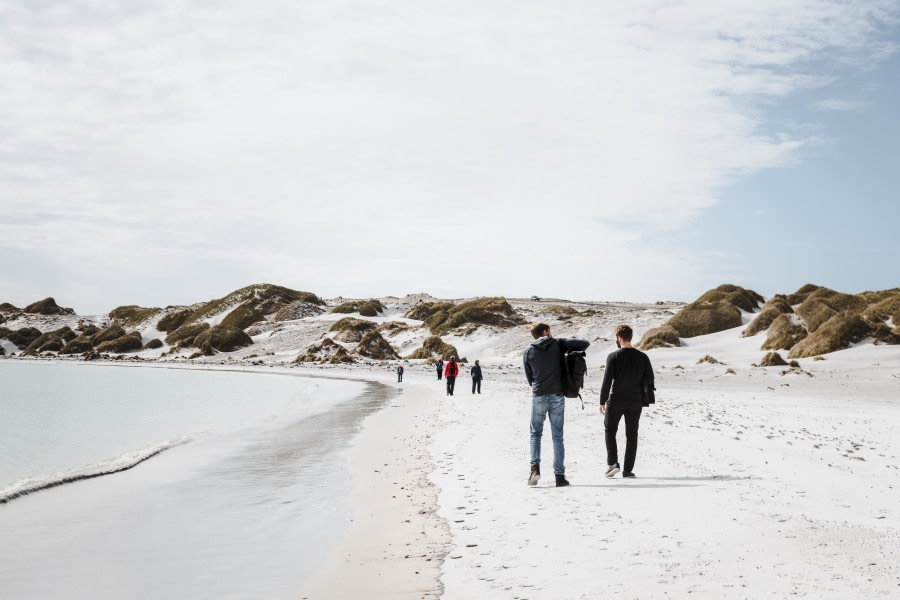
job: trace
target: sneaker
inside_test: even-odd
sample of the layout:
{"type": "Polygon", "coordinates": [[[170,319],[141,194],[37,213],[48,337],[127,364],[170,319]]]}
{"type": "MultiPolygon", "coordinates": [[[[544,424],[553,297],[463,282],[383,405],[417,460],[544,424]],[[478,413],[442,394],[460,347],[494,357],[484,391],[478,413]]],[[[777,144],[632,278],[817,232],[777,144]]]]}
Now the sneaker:
{"type": "Polygon", "coordinates": [[[570,482],[566,479],[564,474],[555,474],[556,487],[562,487],[570,485],[570,482]]]}
{"type": "Polygon", "coordinates": [[[616,463],[612,465],[609,465],[605,475],[607,478],[611,478],[615,476],[620,470],[620,464],[616,463]]]}
{"type": "Polygon", "coordinates": [[[634,478],[636,477],[634,473],[632,472],[626,472],[624,473],[623,474],[623,478],[634,478]]]}
{"type": "Polygon", "coordinates": [[[540,478],[540,470],[539,465],[532,465],[530,475],[528,481],[528,485],[533,486],[537,485],[540,478]]]}

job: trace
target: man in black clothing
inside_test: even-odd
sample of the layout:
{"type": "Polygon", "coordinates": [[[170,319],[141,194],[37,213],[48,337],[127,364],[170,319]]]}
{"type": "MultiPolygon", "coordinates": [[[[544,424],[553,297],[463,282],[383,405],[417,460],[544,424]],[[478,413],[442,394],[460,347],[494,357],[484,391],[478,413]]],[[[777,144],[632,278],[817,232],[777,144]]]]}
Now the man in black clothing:
{"type": "Polygon", "coordinates": [[[543,323],[532,326],[531,333],[535,340],[523,352],[524,371],[528,382],[532,387],[532,403],[530,431],[531,470],[527,485],[537,485],[540,475],[541,439],[545,420],[549,416],[554,452],[553,466],[557,487],[570,485],[565,476],[565,454],[563,436],[565,399],[562,379],[563,371],[562,359],[564,352],[572,350],[577,351],[586,350],[590,344],[587,340],[562,338],[556,339],[551,336],[549,326],[543,323]]]}
{"type": "Polygon", "coordinates": [[[471,367],[470,371],[472,379],[472,394],[476,394],[476,386],[477,388],[477,393],[480,394],[481,390],[482,372],[479,360],[476,359],[473,367],[471,367]]]}
{"type": "Polygon", "coordinates": [[[403,365],[399,365],[397,368],[398,382],[402,382],[403,377],[404,369],[403,365]]]}
{"type": "Polygon", "coordinates": [[[616,343],[619,349],[609,354],[607,359],[600,401],[600,412],[605,414],[605,438],[608,455],[606,477],[613,477],[620,471],[616,440],[618,425],[623,415],[625,419],[626,435],[626,447],[623,477],[634,477],[633,469],[636,457],[639,420],[643,408],[655,402],[654,376],[649,358],[646,354],[634,348],[631,343],[633,332],[629,325],[619,325],[616,330],[616,343]]]}
{"type": "Polygon", "coordinates": [[[437,359],[439,360],[436,362],[437,378],[439,380],[443,379],[442,378],[443,371],[444,367],[444,363],[442,359],[437,359]]]}

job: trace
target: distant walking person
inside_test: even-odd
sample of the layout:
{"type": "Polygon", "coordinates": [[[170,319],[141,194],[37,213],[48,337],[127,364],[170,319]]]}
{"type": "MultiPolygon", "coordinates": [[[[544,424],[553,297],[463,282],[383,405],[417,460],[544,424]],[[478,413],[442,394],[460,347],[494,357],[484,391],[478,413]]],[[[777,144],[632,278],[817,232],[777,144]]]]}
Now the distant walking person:
{"type": "Polygon", "coordinates": [[[402,364],[396,368],[398,378],[398,382],[402,382],[403,378],[404,368],[402,364]]]}
{"type": "Polygon", "coordinates": [[[481,392],[482,371],[479,360],[475,360],[474,366],[470,370],[471,375],[472,379],[472,394],[476,394],[476,387],[479,395],[481,392]]]}
{"type": "Polygon", "coordinates": [[[459,367],[455,356],[451,356],[448,363],[447,363],[444,371],[444,375],[446,379],[446,383],[447,395],[453,396],[456,379],[459,373],[459,367]]]}
{"type": "Polygon", "coordinates": [[[570,484],[565,477],[565,455],[563,435],[565,403],[562,379],[562,358],[565,351],[585,351],[591,343],[586,340],[561,338],[557,340],[551,336],[549,325],[538,323],[531,328],[531,333],[535,340],[523,351],[523,360],[525,373],[528,383],[532,386],[532,403],[530,433],[531,468],[528,485],[536,485],[540,478],[541,439],[545,420],[549,414],[554,453],[553,467],[557,486],[566,486],[570,484]]]}
{"type": "Polygon", "coordinates": [[[655,387],[652,366],[648,356],[644,353],[634,348],[631,343],[633,332],[629,325],[620,325],[615,329],[616,342],[618,349],[608,355],[601,392],[600,412],[604,414],[605,436],[608,468],[605,477],[613,477],[620,471],[616,439],[617,430],[620,420],[624,415],[626,432],[626,446],[623,477],[629,478],[635,476],[633,471],[638,443],[639,420],[643,408],[655,403],[655,387]]]}
{"type": "Polygon", "coordinates": [[[442,359],[438,359],[437,364],[436,362],[437,378],[437,379],[441,381],[444,368],[444,363],[442,359]]]}

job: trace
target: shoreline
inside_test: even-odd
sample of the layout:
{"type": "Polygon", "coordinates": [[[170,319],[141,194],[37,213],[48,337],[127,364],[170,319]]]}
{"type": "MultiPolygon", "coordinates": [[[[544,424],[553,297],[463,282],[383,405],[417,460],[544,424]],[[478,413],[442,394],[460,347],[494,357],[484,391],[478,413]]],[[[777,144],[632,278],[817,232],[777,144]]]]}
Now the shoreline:
{"type": "MultiPolygon", "coordinates": [[[[449,528],[437,515],[438,491],[428,478],[434,466],[428,453],[428,441],[438,424],[439,396],[422,386],[412,383],[393,386],[390,374],[365,371],[322,372],[313,369],[222,365],[178,365],[143,362],[99,361],[40,361],[36,362],[105,366],[282,375],[308,379],[321,379],[357,382],[380,387],[387,397],[383,405],[364,419],[339,453],[349,463],[352,491],[344,499],[355,514],[335,543],[328,546],[325,568],[318,568],[304,586],[303,598],[341,598],[352,592],[370,598],[394,597],[414,593],[421,597],[439,598],[442,594],[440,579],[442,566],[449,540],[449,528]]],[[[160,453],[156,452],[133,465],[111,472],[84,476],[63,483],[71,483],[126,471],[160,453]]],[[[46,488],[60,487],[62,483],[54,483],[46,488]]]]}

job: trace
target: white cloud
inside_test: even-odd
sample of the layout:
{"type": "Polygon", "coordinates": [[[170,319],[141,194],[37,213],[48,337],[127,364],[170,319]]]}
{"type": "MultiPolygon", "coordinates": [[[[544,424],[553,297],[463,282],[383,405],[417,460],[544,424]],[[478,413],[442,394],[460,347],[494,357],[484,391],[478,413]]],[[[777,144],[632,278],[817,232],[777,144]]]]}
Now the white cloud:
{"type": "Polygon", "coordinates": [[[898,24],[893,2],[849,3],[823,0],[793,5],[772,1],[684,2],[591,3],[279,1],[198,5],[189,2],[121,3],[82,0],[62,3],[0,2],[0,250],[39,256],[66,274],[64,281],[42,281],[38,272],[12,291],[20,295],[54,293],[100,309],[112,294],[129,303],[163,296],[183,301],[223,292],[254,280],[270,280],[331,295],[430,291],[443,294],[529,293],[543,277],[545,294],[600,298],[612,280],[620,297],[678,296],[702,278],[705,261],[682,250],[653,246],[654,235],[682,227],[716,202],[719,190],[751,172],[792,162],[809,139],[793,129],[772,131],[761,110],[774,100],[828,83],[837,72],[810,69],[817,60],[862,69],[894,51],[881,29],[898,24]],[[566,241],[579,248],[584,264],[560,272],[550,254],[566,241]]]}

